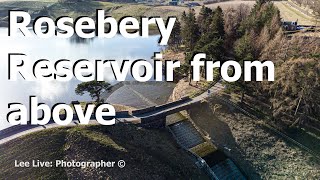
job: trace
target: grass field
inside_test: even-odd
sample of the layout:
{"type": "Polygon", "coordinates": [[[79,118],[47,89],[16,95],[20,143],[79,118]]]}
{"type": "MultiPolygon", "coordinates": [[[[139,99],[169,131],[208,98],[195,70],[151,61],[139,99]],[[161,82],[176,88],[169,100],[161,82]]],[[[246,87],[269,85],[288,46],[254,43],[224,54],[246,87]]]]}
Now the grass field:
{"type": "Polygon", "coordinates": [[[67,134],[67,129],[55,129],[53,130],[48,130],[29,135],[24,137],[20,139],[15,140],[0,146],[0,177],[5,177],[9,179],[17,179],[17,177],[22,177],[30,179],[35,179],[39,178],[48,179],[63,179],[67,178],[64,169],[60,168],[26,168],[23,170],[19,168],[14,168],[14,160],[26,161],[30,161],[39,159],[45,161],[52,161],[56,159],[63,159],[64,153],[63,147],[65,143],[65,138],[67,134]]]}
{"type": "Polygon", "coordinates": [[[158,7],[148,6],[140,4],[124,4],[94,1],[89,3],[87,2],[83,2],[77,3],[77,7],[69,4],[55,4],[50,7],[50,13],[54,16],[68,15],[72,17],[83,15],[91,16],[95,16],[96,9],[104,9],[107,15],[113,16],[114,18],[119,19],[125,16],[132,16],[136,18],[143,16],[160,16],[164,18],[171,16],[180,16],[184,10],[188,9],[185,7],[176,7],[164,6],[158,7]]]}
{"type": "MultiPolygon", "coordinates": [[[[115,17],[117,20],[124,16],[131,16],[135,17],[146,16],[148,17],[153,16],[160,16],[164,18],[171,16],[175,16],[180,17],[183,11],[188,11],[189,8],[185,6],[149,6],[141,4],[132,4],[114,3],[98,1],[82,2],[78,2],[76,5],[67,3],[57,3],[57,0],[51,0],[39,1],[35,0],[23,1],[18,1],[0,0],[0,19],[7,17],[7,11],[11,9],[21,9],[32,12],[37,11],[47,6],[51,17],[55,18],[63,15],[67,15],[74,18],[80,16],[95,16],[96,9],[104,9],[108,15],[115,17]]],[[[216,3],[207,5],[208,7],[213,8],[220,6],[224,9],[231,7],[236,7],[242,4],[246,4],[250,6],[254,6],[254,1],[229,1],[231,2],[216,3]]],[[[194,8],[197,14],[200,10],[200,6],[194,8]]]]}
{"type": "MultiPolygon", "coordinates": [[[[42,1],[36,0],[20,1],[0,0],[0,19],[6,18],[7,14],[7,10],[14,9],[22,9],[28,11],[36,11],[41,9],[45,6],[49,6],[50,15],[53,17],[57,17],[63,15],[67,15],[73,17],[77,17],[82,15],[91,16],[95,16],[95,9],[102,9],[106,10],[107,14],[114,17],[118,19],[124,16],[131,16],[135,17],[146,16],[160,16],[166,18],[169,16],[181,16],[183,11],[188,11],[189,7],[177,6],[149,6],[141,4],[126,4],[97,1],[83,2],[79,2],[75,5],[66,3],[57,3],[57,0],[46,0],[42,1]]],[[[308,25],[314,25],[315,23],[314,18],[305,14],[301,12],[297,9],[293,7],[286,1],[275,1],[274,3],[279,9],[283,20],[292,21],[298,20],[299,24],[308,25]]],[[[219,6],[223,9],[232,8],[237,8],[241,4],[245,4],[251,7],[255,4],[255,1],[243,1],[236,0],[232,1],[229,1],[205,5],[210,8],[215,8],[219,6]]],[[[196,13],[199,13],[201,7],[194,7],[196,13]]]]}
{"type": "Polygon", "coordinates": [[[116,126],[85,126],[56,128],[45,130],[27,135],[9,142],[0,146],[0,178],[15,179],[18,177],[26,179],[85,179],[85,177],[89,177],[93,179],[109,179],[131,179],[128,177],[134,177],[138,179],[144,179],[148,177],[152,179],[200,179],[205,178],[201,172],[197,169],[184,150],[178,147],[175,141],[167,131],[142,129],[132,125],[127,125],[119,124],[116,126]],[[117,167],[111,168],[14,168],[14,160],[25,161],[39,160],[42,161],[52,161],[55,166],[55,160],[78,161],[113,161],[126,160],[126,167],[122,169],[117,167]]]}
{"type": "Polygon", "coordinates": [[[8,17],[8,10],[18,10],[16,9],[23,10],[28,12],[32,12],[37,11],[43,8],[44,7],[54,3],[55,2],[37,1],[0,1],[0,20],[8,17]]]}
{"type": "Polygon", "coordinates": [[[304,14],[300,12],[296,9],[292,7],[285,1],[279,1],[273,3],[279,8],[281,16],[282,19],[286,21],[294,21],[298,20],[298,24],[305,25],[316,25],[316,22],[314,18],[310,16],[304,14]]]}

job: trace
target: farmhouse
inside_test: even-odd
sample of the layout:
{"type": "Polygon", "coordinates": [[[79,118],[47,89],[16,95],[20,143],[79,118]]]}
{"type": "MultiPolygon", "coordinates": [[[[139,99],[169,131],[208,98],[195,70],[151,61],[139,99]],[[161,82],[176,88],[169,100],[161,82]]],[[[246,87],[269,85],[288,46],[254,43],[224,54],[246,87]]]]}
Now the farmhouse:
{"type": "Polygon", "coordinates": [[[282,24],[283,28],[287,31],[296,31],[298,26],[298,22],[296,21],[283,21],[282,24]]]}

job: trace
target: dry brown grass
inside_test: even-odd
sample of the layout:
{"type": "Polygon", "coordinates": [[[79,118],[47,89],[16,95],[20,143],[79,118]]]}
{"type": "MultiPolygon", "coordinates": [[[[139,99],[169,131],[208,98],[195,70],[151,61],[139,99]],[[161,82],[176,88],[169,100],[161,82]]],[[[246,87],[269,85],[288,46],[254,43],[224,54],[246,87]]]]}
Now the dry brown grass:
{"type": "Polygon", "coordinates": [[[286,21],[294,21],[298,20],[298,23],[304,25],[315,25],[315,19],[312,17],[302,13],[298,10],[292,7],[285,1],[281,1],[277,2],[274,2],[275,5],[278,9],[279,7],[281,18],[286,21]]]}
{"type": "MultiPolygon", "coordinates": [[[[212,9],[214,9],[218,7],[219,6],[224,10],[229,9],[227,8],[232,8],[236,9],[238,7],[242,4],[248,5],[249,7],[253,7],[253,6],[255,3],[255,1],[245,1],[235,0],[233,1],[229,1],[217,3],[211,4],[206,5],[206,7],[208,7],[212,9]]],[[[201,7],[197,7],[196,10],[197,14],[199,12],[201,7]]]]}
{"type": "MultiPolygon", "coordinates": [[[[207,7],[213,9],[217,8],[219,6],[224,10],[228,9],[229,8],[235,8],[235,9],[241,5],[242,4],[248,5],[249,7],[253,7],[253,6],[255,3],[255,1],[247,1],[235,0],[233,1],[229,1],[217,3],[210,4],[204,5],[207,7]]],[[[158,13],[162,12],[168,13],[169,11],[178,13],[179,12],[180,12],[179,17],[183,11],[187,11],[186,12],[190,9],[188,7],[176,6],[158,6],[160,7],[155,7],[153,10],[158,13]]],[[[194,7],[196,14],[197,14],[200,12],[201,6],[196,6],[198,7],[194,7]]],[[[202,5],[203,4],[200,0],[200,2],[197,2],[202,5]]]]}

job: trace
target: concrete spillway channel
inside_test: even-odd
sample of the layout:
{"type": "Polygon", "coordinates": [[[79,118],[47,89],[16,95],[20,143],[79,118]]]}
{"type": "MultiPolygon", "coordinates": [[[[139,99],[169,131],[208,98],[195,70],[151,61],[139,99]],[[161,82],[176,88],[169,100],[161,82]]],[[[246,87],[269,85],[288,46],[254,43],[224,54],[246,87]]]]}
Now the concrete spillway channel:
{"type": "Polygon", "coordinates": [[[188,152],[189,152],[194,159],[197,166],[206,172],[211,179],[225,180],[234,179],[240,180],[245,179],[245,177],[231,159],[227,157],[220,151],[214,145],[209,138],[204,135],[189,119],[185,119],[180,121],[170,124],[169,123],[167,127],[174,137],[180,146],[181,146],[188,152]]]}

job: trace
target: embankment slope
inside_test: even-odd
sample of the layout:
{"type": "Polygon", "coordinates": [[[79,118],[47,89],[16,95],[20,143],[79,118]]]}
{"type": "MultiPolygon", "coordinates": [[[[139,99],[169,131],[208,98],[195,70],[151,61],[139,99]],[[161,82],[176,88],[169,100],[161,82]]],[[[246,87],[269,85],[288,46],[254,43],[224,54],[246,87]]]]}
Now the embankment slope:
{"type": "Polygon", "coordinates": [[[115,126],[84,126],[56,128],[45,130],[27,135],[8,142],[0,146],[0,177],[5,177],[9,179],[14,179],[18,177],[22,177],[30,179],[84,179],[86,176],[94,179],[106,179],[110,178],[115,179],[128,179],[133,176],[139,179],[143,179],[147,177],[151,179],[165,179],[178,178],[185,179],[190,177],[199,178],[203,178],[201,173],[193,164],[186,153],[180,149],[168,132],[160,130],[147,130],[131,125],[119,124],[115,126]],[[118,167],[110,168],[31,168],[14,168],[14,160],[25,161],[39,160],[42,161],[53,161],[54,166],[57,159],[69,161],[73,160],[78,161],[113,161],[126,160],[126,167],[122,169],[118,167]]]}

